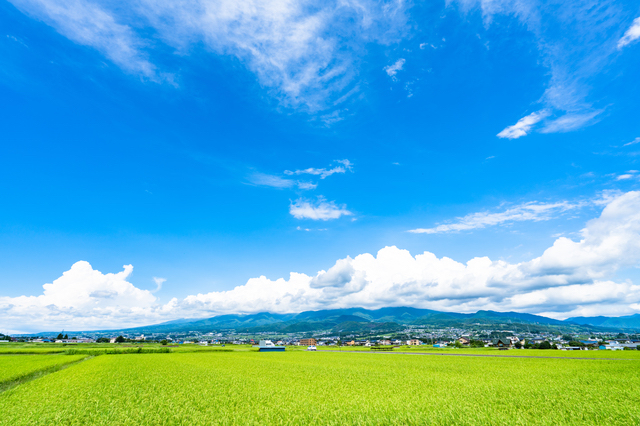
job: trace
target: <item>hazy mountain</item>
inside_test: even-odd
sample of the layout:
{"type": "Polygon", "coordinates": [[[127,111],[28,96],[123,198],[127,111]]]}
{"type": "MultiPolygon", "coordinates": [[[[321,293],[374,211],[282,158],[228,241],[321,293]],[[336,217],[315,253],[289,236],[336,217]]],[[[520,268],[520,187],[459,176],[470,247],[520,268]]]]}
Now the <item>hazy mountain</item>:
{"type": "Polygon", "coordinates": [[[602,327],[626,329],[640,329],[640,314],[635,314],[630,316],[612,317],[599,316],[593,317],[577,317],[569,318],[564,322],[573,323],[581,325],[588,325],[602,327]]]}
{"type": "MultiPolygon", "coordinates": [[[[277,314],[265,312],[254,314],[222,315],[204,319],[180,319],[152,325],[118,330],[103,330],[102,333],[150,334],[155,333],[233,331],[245,333],[273,332],[286,333],[305,333],[323,330],[338,333],[357,333],[398,331],[409,325],[427,325],[435,327],[453,327],[482,329],[525,330],[535,332],[552,330],[560,332],[601,329],[605,330],[640,329],[640,314],[623,317],[577,317],[561,321],[537,315],[514,312],[499,312],[484,310],[469,314],[403,307],[390,307],[373,310],[357,308],[311,311],[287,314],[277,314]]],[[[59,332],[50,332],[37,335],[51,335],[59,332]]],[[[83,332],[68,332],[76,335],[83,332]]]]}

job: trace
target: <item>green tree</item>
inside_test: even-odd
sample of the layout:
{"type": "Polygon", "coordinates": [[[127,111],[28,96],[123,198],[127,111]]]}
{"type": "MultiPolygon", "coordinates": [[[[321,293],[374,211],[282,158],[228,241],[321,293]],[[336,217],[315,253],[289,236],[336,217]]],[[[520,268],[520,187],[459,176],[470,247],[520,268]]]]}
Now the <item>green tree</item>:
{"type": "Polygon", "coordinates": [[[515,346],[516,349],[520,349],[522,348],[522,344],[520,342],[516,342],[514,346],[515,346]]]}
{"type": "Polygon", "coordinates": [[[115,341],[117,343],[123,343],[125,342],[125,338],[121,335],[117,337],[115,341]]]}
{"type": "Polygon", "coordinates": [[[69,338],[67,333],[66,335],[65,333],[64,338],[64,339],[68,339],[69,338]]]}
{"type": "Polygon", "coordinates": [[[543,341],[545,342],[541,342],[539,346],[539,349],[551,349],[551,344],[547,341],[543,341]]]}
{"type": "Polygon", "coordinates": [[[167,345],[168,343],[169,342],[165,339],[163,339],[160,343],[163,345],[167,345]]]}
{"type": "Polygon", "coordinates": [[[64,338],[62,333],[59,333],[56,339],[59,340],[64,338]]]}

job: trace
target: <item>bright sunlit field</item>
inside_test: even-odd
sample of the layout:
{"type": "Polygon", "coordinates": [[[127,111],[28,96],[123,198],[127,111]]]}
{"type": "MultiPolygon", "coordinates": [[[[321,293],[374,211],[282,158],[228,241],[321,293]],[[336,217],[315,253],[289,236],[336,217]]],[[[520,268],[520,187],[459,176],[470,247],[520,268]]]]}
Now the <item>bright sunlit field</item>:
{"type": "Polygon", "coordinates": [[[6,356],[0,356],[0,386],[5,383],[19,379],[32,373],[49,369],[53,367],[57,367],[72,363],[84,358],[82,355],[73,355],[69,356],[59,355],[40,356],[32,355],[22,355],[18,356],[8,355],[6,356]]]}
{"type": "MultiPolygon", "coordinates": [[[[484,424],[612,424],[627,425],[640,423],[640,361],[636,359],[563,359],[541,358],[429,356],[419,355],[289,351],[282,353],[261,353],[247,350],[226,352],[210,350],[206,352],[147,353],[96,356],[0,393],[1,424],[153,424],[180,425],[203,424],[484,424]]],[[[53,358],[70,357],[61,355],[6,355],[0,359],[53,358]]]]}

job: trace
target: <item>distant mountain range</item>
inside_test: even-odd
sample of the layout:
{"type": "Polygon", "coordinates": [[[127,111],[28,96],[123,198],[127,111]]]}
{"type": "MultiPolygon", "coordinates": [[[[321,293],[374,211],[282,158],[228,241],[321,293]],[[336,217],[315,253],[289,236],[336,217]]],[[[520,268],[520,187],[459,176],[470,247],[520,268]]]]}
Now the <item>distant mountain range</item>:
{"type": "Polygon", "coordinates": [[[629,315],[631,316],[611,317],[598,316],[594,317],[579,317],[569,318],[565,321],[577,324],[611,328],[630,329],[640,329],[640,314],[629,315]]]}
{"type": "MultiPolygon", "coordinates": [[[[484,329],[517,329],[535,332],[552,330],[560,332],[586,331],[640,330],[640,314],[620,317],[575,317],[562,321],[532,314],[513,312],[498,312],[487,310],[482,310],[472,314],[455,313],[405,307],[390,307],[373,310],[358,308],[312,311],[287,314],[262,313],[242,315],[221,315],[203,319],[180,319],[153,325],[125,329],[96,331],[90,333],[114,333],[119,332],[131,334],[174,333],[194,331],[199,332],[228,331],[232,330],[243,333],[273,332],[286,333],[304,333],[325,330],[335,333],[344,333],[391,332],[404,329],[406,325],[427,325],[435,327],[458,327],[484,329]]],[[[52,333],[39,333],[40,336],[52,333]]],[[[78,334],[82,332],[68,332],[78,334]]]]}

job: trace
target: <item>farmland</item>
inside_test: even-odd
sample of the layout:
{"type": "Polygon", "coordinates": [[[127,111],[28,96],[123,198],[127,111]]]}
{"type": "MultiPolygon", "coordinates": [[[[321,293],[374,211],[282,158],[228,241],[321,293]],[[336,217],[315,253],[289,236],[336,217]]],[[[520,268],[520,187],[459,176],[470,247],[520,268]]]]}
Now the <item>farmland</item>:
{"type": "Polygon", "coordinates": [[[72,363],[84,358],[84,356],[77,355],[73,356],[56,355],[54,356],[28,356],[0,356],[0,386],[7,383],[29,375],[35,372],[47,370],[57,367],[72,363]]]}
{"type": "MultiPolygon", "coordinates": [[[[422,356],[385,354],[287,351],[283,353],[259,353],[243,348],[235,351],[149,353],[96,356],[64,369],[23,384],[0,394],[1,424],[366,424],[638,424],[640,420],[640,361],[634,356],[629,359],[558,359],[422,356]]],[[[2,363],[5,358],[20,359],[31,358],[54,359],[72,356],[66,355],[13,355],[0,357],[2,363]]]]}

